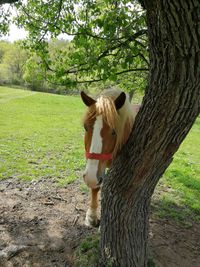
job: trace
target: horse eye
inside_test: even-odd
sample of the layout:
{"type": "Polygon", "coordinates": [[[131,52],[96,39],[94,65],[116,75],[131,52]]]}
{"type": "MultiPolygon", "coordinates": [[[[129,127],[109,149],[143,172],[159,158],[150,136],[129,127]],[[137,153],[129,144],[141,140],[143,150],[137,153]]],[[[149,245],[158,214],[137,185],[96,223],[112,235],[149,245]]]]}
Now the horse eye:
{"type": "Polygon", "coordinates": [[[115,134],[116,136],[116,131],[113,129],[111,134],[114,136],[115,134]]]}

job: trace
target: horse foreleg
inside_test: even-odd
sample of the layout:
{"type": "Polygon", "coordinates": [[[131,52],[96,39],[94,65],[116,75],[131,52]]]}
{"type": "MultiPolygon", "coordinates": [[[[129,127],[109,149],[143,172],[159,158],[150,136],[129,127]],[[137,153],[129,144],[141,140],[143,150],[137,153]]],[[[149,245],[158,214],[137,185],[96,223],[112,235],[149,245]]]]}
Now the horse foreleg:
{"type": "Polygon", "coordinates": [[[97,215],[98,201],[98,191],[101,189],[99,188],[94,188],[96,189],[91,189],[90,193],[90,205],[86,213],[85,223],[87,226],[91,226],[98,227],[99,225],[99,220],[97,215]]]}

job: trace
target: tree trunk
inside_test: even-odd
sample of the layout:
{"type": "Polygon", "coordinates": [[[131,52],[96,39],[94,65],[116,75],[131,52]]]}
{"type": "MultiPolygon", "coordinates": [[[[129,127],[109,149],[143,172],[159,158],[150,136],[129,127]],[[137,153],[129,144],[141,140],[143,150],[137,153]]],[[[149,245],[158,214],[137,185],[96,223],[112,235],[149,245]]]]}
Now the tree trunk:
{"type": "Polygon", "coordinates": [[[101,231],[102,237],[101,241],[102,247],[102,253],[101,266],[128,266],[146,266],[148,258],[148,248],[147,244],[148,232],[149,197],[142,197],[142,195],[138,195],[135,199],[129,202],[124,199],[123,192],[118,192],[113,193],[108,187],[108,191],[104,191],[103,203],[102,204],[104,208],[103,217],[103,222],[101,225],[101,231]]]}
{"type": "Polygon", "coordinates": [[[191,1],[183,0],[154,0],[150,1],[146,0],[143,3],[147,11],[147,22],[149,37],[150,63],[150,70],[149,85],[146,91],[141,108],[136,118],[133,130],[127,143],[114,161],[111,169],[103,184],[102,193],[101,234],[101,259],[100,266],[129,267],[147,267],[148,253],[148,220],[150,200],[159,179],[171,162],[173,156],[188,133],[200,111],[200,27],[199,23],[200,11],[200,2],[195,0],[191,1]]]}

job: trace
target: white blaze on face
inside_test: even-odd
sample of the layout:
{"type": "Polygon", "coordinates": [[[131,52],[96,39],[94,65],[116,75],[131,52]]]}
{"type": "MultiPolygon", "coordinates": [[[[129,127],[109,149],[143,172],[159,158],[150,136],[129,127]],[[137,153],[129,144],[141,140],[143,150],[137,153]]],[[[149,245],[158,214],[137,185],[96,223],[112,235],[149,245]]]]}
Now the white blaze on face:
{"type": "MultiPolygon", "coordinates": [[[[102,151],[102,142],[101,131],[103,127],[103,120],[101,115],[96,117],[96,120],[93,127],[93,132],[90,149],[89,153],[96,153],[100,154],[102,151]]],[[[88,159],[87,162],[85,171],[86,179],[86,183],[91,187],[96,187],[97,183],[98,183],[97,178],[98,167],[99,161],[97,160],[92,159],[88,159]]]]}

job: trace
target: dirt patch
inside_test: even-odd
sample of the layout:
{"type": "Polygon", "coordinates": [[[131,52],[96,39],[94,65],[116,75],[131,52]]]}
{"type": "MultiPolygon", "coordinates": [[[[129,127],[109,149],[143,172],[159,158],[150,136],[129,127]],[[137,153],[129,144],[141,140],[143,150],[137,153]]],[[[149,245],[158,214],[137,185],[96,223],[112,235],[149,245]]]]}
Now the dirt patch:
{"type": "MultiPolygon", "coordinates": [[[[75,249],[86,236],[97,231],[96,229],[90,229],[84,226],[84,218],[87,207],[88,199],[88,194],[83,192],[79,189],[80,181],[74,183],[63,188],[57,187],[55,181],[51,179],[42,179],[38,181],[28,182],[24,182],[13,179],[8,179],[0,182],[0,267],[68,267],[73,266],[73,253],[75,249]]],[[[165,267],[166,266],[199,267],[200,259],[200,224],[195,224],[189,229],[183,228],[170,221],[158,219],[151,216],[151,223],[150,241],[152,253],[159,266],[165,267]]]]}

